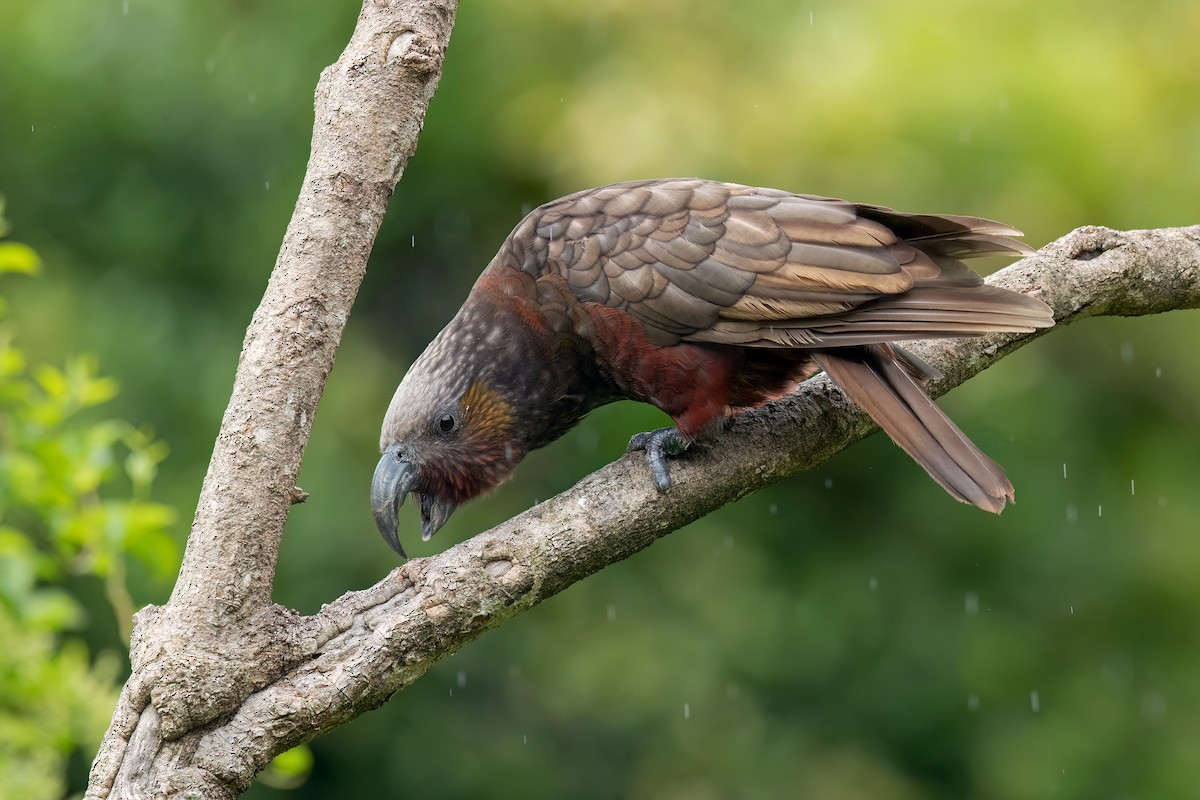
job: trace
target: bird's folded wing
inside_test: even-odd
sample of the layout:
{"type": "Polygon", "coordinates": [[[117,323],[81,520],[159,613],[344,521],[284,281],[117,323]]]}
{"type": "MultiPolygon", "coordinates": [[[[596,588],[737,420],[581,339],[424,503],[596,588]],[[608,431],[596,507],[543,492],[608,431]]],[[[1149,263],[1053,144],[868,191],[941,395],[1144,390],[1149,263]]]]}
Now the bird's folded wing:
{"type": "Polygon", "coordinates": [[[662,345],[684,340],[771,347],[824,347],[999,330],[1031,330],[1049,317],[1047,308],[1035,299],[1022,304],[1014,293],[982,290],[980,278],[957,258],[993,253],[1021,255],[1030,249],[1009,237],[1020,232],[1001,224],[979,218],[908,214],[826,198],[702,180],[676,179],[617,184],[572,195],[542,207],[517,228],[506,247],[525,270],[563,276],[577,297],[624,310],[642,322],[650,338],[662,345]]]}

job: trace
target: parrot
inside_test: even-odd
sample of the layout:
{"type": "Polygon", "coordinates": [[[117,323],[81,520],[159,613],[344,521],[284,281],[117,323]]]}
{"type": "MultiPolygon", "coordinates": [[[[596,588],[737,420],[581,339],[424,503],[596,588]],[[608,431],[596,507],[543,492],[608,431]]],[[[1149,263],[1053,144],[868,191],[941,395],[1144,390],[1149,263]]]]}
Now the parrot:
{"type": "Polygon", "coordinates": [[[422,539],[428,540],[460,505],[500,485],[528,453],[559,438],[595,408],[622,398],[649,403],[667,413],[674,425],[632,436],[628,450],[644,451],[655,487],[665,493],[672,487],[669,463],[699,439],[717,448],[733,416],[789,394],[802,381],[822,370],[953,498],[997,514],[1014,498],[1014,488],[1001,467],[972,443],[929,397],[924,382],[939,377],[937,370],[897,345],[896,341],[981,335],[993,332],[1028,333],[1054,325],[1052,310],[1038,298],[986,284],[962,259],[983,255],[1022,256],[1034,253],[1014,227],[978,217],[905,213],[887,207],[703,179],[676,178],[624,182],[577,192],[537,207],[520,221],[474,284],[460,309],[404,374],[384,415],[370,501],[379,532],[394,551],[406,558],[398,533],[399,508],[411,494],[420,508],[422,539]]]}

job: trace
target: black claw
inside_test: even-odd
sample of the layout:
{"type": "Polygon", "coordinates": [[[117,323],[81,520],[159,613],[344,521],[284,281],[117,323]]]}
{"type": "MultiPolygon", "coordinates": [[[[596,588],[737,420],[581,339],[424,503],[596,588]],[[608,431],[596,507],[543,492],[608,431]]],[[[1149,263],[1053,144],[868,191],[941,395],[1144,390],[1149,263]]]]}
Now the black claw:
{"type": "Polygon", "coordinates": [[[683,437],[675,426],[637,434],[632,437],[627,448],[629,452],[640,450],[644,451],[658,491],[664,493],[670,490],[672,483],[667,458],[681,454],[688,449],[690,442],[683,437]]]}

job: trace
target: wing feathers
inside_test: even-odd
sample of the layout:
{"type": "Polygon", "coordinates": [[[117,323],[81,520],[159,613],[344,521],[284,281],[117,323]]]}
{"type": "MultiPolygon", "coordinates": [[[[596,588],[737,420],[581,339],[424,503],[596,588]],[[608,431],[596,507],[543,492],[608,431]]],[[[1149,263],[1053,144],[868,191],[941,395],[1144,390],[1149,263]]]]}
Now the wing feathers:
{"type": "Polygon", "coordinates": [[[934,336],[982,334],[991,331],[1028,331],[1053,324],[1049,309],[1038,300],[983,285],[980,277],[958,259],[982,255],[1026,255],[1032,250],[1009,237],[1020,233],[1010,226],[977,217],[909,214],[877,206],[695,179],[678,179],[620,184],[582,192],[542,206],[518,227],[499,255],[529,272],[562,274],[578,297],[622,309],[640,320],[655,341],[677,339],[758,347],[837,347],[934,336]]]}
{"type": "MultiPolygon", "coordinates": [[[[797,304],[795,315],[785,316],[791,308],[785,303],[766,306],[751,306],[759,299],[748,296],[724,312],[711,331],[694,333],[693,338],[730,343],[738,341],[738,336],[756,340],[752,346],[815,347],[840,347],[912,339],[983,335],[992,332],[1028,333],[1054,324],[1048,308],[1036,299],[990,286],[974,287],[918,287],[897,296],[878,299],[848,309],[831,306],[827,312],[815,314],[799,313],[812,310],[810,305],[797,304]],[[755,319],[770,321],[769,325],[750,326],[745,323],[755,319]]],[[[832,302],[837,295],[829,294],[832,302]]]]}

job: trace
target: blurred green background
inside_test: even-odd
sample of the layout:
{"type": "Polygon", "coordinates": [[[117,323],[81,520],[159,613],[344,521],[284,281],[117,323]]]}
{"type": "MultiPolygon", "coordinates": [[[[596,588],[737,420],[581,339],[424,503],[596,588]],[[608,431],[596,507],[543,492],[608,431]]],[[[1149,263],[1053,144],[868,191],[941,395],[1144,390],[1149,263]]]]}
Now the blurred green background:
{"type": "MultiPolygon", "coordinates": [[[[1200,314],[1180,312],[1157,318],[1089,321],[1041,339],[942,400],[954,418],[1012,476],[1020,502],[997,519],[953,502],[891,443],[876,435],[826,465],[745,499],[580,584],[450,657],[394,701],[322,739],[252,788],[249,797],[636,798],[703,800],[722,798],[1188,798],[1200,784],[1200,314]]],[[[464,3],[417,154],[398,188],[328,386],[299,483],[313,497],[293,510],[283,545],[275,598],[304,612],[383,577],[396,562],[375,531],[366,500],[382,414],[403,371],[451,315],[508,230],[534,205],[582,187],[641,177],[700,175],[926,211],[989,215],[1023,228],[1036,247],[1084,223],[1136,229],[1200,223],[1200,3],[1169,0],[1139,2],[682,2],[678,0],[480,0],[464,3]]],[[[0,182],[14,239],[35,247],[45,264],[39,277],[3,276],[9,327],[32,364],[93,354],[121,391],[82,419],[122,418],[169,444],[152,496],[178,513],[161,519],[181,551],[249,318],[261,295],[304,171],[317,73],[339,55],[359,11],[351,0],[0,0],[0,182]]],[[[508,486],[457,513],[433,543],[419,543],[415,511],[404,509],[405,545],[424,556],[503,520],[621,454],[628,434],[662,422],[654,410],[625,403],[599,411],[565,439],[529,458],[508,486]]],[[[97,665],[90,678],[113,690],[124,645],[104,581],[82,572],[64,588],[85,610],[52,639],[97,665]]],[[[58,739],[68,793],[80,790],[105,719],[95,714],[58,739]]],[[[132,557],[124,578],[136,606],[166,599],[172,574],[132,557]]],[[[28,686],[0,669],[0,720],[29,717],[28,686]]]]}

